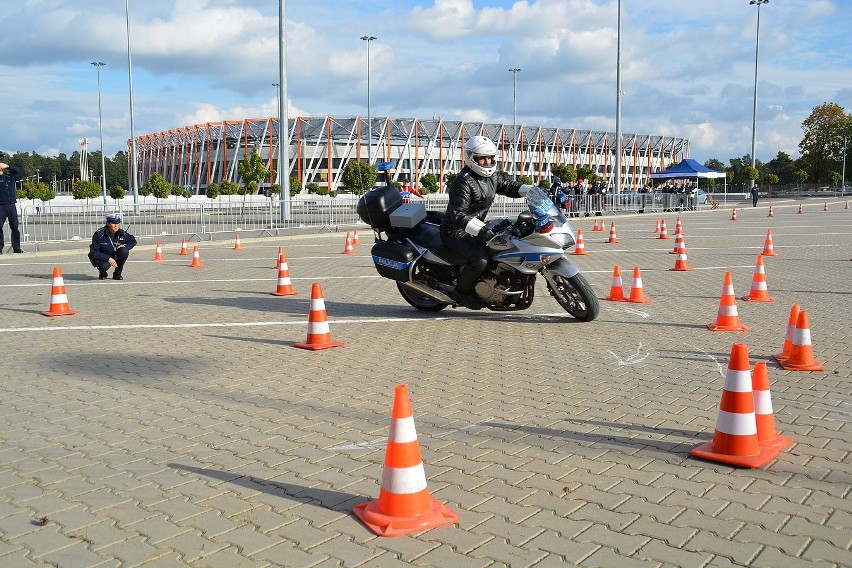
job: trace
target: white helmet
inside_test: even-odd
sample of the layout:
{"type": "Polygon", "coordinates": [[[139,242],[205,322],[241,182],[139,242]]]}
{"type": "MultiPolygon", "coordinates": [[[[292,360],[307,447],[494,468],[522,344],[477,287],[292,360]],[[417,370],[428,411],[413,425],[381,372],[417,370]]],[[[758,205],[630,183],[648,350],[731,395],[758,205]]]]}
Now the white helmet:
{"type": "Polygon", "coordinates": [[[496,160],[497,148],[492,140],[484,136],[473,136],[467,140],[464,147],[465,165],[480,176],[489,177],[493,175],[496,170],[496,160]],[[490,156],[494,158],[491,165],[483,166],[477,163],[475,157],[490,156]]]}

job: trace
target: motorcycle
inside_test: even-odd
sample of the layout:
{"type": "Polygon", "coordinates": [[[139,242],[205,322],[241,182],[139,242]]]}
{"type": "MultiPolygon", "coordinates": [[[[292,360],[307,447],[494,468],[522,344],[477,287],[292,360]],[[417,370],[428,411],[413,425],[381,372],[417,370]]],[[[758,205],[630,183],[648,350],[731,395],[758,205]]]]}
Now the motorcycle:
{"type": "MultiPolygon", "coordinates": [[[[473,290],[491,311],[514,311],[528,309],[534,300],[536,274],[542,274],[551,294],[566,312],[580,321],[593,321],[601,310],[597,297],[577,266],[564,252],[575,246],[575,235],[567,219],[540,187],[532,187],[525,197],[529,208],[514,219],[492,219],[485,224],[495,235],[485,244],[490,258],[486,269],[473,290]]],[[[396,187],[388,186],[371,189],[360,198],[356,209],[361,219],[373,228],[377,237],[371,252],[376,269],[381,276],[395,281],[399,292],[408,304],[421,311],[437,312],[457,303],[451,296],[466,260],[443,245],[439,229],[444,212],[427,211],[422,203],[403,203],[396,187]]]]}

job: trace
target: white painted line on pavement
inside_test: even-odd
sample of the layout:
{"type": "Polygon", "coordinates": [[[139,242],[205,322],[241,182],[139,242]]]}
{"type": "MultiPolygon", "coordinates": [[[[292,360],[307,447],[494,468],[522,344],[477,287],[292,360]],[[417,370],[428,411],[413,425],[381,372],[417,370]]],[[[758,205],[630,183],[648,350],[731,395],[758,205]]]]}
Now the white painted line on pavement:
{"type": "MultiPolygon", "coordinates": [[[[269,282],[275,280],[272,278],[237,278],[235,279],[216,279],[182,280],[140,281],[123,281],[121,285],[146,285],[179,284],[215,283],[238,282],[269,282]]],[[[375,275],[345,276],[301,277],[291,277],[291,280],[314,281],[321,281],[343,279],[382,278],[377,274],[375,275]]],[[[47,285],[52,281],[48,278],[44,278],[46,282],[37,283],[15,284],[0,284],[0,288],[31,287],[42,287],[47,285]]],[[[71,287],[97,285],[102,286],[111,284],[98,281],[72,282],[65,281],[66,288],[71,287]]]]}
{"type": "Polygon", "coordinates": [[[721,377],[724,378],[727,376],[722,365],[715,357],[703,349],[692,345],[686,345],[693,348],[702,353],[712,360],[716,365],[718,371],[721,377]]]}
{"type": "Polygon", "coordinates": [[[636,353],[627,357],[628,358],[623,359],[617,355],[612,351],[608,351],[616,360],[619,366],[633,365],[634,364],[640,363],[650,356],[650,352],[641,353],[642,346],[643,346],[642,342],[639,342],[636,353]]]}

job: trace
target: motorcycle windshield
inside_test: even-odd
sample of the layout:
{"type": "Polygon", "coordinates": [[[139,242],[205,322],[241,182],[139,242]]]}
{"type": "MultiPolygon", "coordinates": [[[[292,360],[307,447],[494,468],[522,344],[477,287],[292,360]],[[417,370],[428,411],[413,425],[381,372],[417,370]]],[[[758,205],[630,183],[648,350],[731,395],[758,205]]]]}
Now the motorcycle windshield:
{"type": "Polygon", "coordinates": [[[560,213],[558,210],[543,190],[536,186],[527,191],[526,198],[530,211],[538,218],[545,215],[556,216],[560,213]]]}

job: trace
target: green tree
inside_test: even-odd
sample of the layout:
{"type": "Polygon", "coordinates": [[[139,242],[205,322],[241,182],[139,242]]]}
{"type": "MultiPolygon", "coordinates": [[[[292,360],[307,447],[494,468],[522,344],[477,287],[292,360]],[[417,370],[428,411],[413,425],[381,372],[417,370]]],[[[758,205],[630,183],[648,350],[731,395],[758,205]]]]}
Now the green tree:
{"type": "Polygon", "coordinates": [[[276,200],[276,195],[281,193],[281,184],[271,184],[266,190],[266,196],[272,201],[276,200]]]}
{"type": "Polygon", "coordinates": [[[583,179],[591,183],[593,183],[600,180],[600,176],[591,168],[582,166],[576,169],[577,179],[583,179]]]}
{"type": "Polygon", "coordinates": [[[230,200],[230,196],[237,194],[239,191],[239,186],[235,183],[229,180],[223,180],[219,185],[219,194],[222,195],[229,196],[229,202],[230,200]]]}
{"type": "Polygon", "coordinates": [[[75,199],[84,199],[89,200],[100,196],[102,192],[100,185],[93,182],[78,180],[74,184],[72,190],[72,197],[75,199]]]}
{"type": "Polygon", "coordinates": [[[763,183],[766,185],[777,185],[779,182],[779,178],[776,174],[772,173],[767,173],[763,175],[763,183]]]}
{"type": "Polygon", "coordinates": [[[125,198],[126,194],[125,188],[121,185],[117,184],[112,186],[109,190],[109,196],[117,202],[125,198]]]}
{"type": "Polygon", "coordinates": [[[179,198],[184,196],[185,191],[183,186],[177,184],[173,184],[170,188],[170,195],[175,196],[176,198],[176,205],[179,198]]]}
{"type": "Polygon", "coordinates": [[[801,155],[799,165],[808,172],[810,178],[816,182],[826,182],[830,180],[830,173],[841,169],[844,141],[844,135],[848,136],[852,119],[844,112],[844,108],[834,103],[825,103],[813,108],[811,115],[801,123],[805,135],[799,144],[801,155]]]}
{"type": "Polygon", "coordinates": [[[319,183],[311,182],[306,185],[306,188],[309,194],[323,195],[329,195],[329,191],[327,187],[321,186],[319,183]]]}
{"type": "Polygon", "coordinates": [[[793,172],[793,176],[797,184],[805,183],[809,179],[809,175],[807,171],[803,169],[798,169],[793,172]]]}
{"type": "Polygon", "coordinates": [[[214,200],[219,196],[219,186],[215,183],[210,183],[206,189],[205,194],[209,199],[214,200]]]}
{"type": "MultiPolygon", "coordinates": [[[[147,195],[153,195],[157,201],[155,208],[155,214],[158,214],[158,211],[160,200],[165,199],[169,196],[172,185],[161,175],[155,171],[147,180],[143,187],[147,190],[147,195]]],[[[142,193],[142,188],[140,188],[140,193],[142,193]]]]}
{"type": "Polygon", "coordinates": [[[749,166],[745,166],[742,171],[741,174],[744,180],[751,181],[759,179],[760,175],[759,170],[755,167],[749,166]]]}
{"type": "Polygon", "coordinates": [[[421,187],[421,193],[425,195],[430,193],[434,193],[438,191],[438,185],[437,178],[433,173],[429,173],[421,177],[420,181],[421,187]]]}
{"type": "Polygon", "coordinates": [[[246,195],[250,194],[252,195],[257,194],[260,181],[265,179],[274,177],[277,172],[267,168],[266,163],[255,146],[250,154],[238,166],[238,170],[241,176],[243,184],[241,193],[243,196],[243,205],[245,207],[246,195]]]}
{"type": "Polygon", "coordinates": [[[289,189],[290,197],[294,197],[300,193],[302,188],[301,189],[301,184],[300,180],[296,177],[290,177],[289,180],[289,189]]]}
{"type": "Polygon", "coordinates": [[[342,178],[342,182],[345,187],[355,195],[361,195],[368,191],[374,187],[378,178],[378,171],[374,166],[365,162],[355,161],[351,161],[345,166],[342,178]]]}
{"type": "Polygon", "coordinates": [[[777,176],[778,180],[776,183],[787,184],[793,182],[793,174],[795,162],[786,152],[779,151],[774,159],[766,163],[764,170],[764,175],[773,174],[777,176]]]}
{"type": "Polygon", "coordinates": [[[576,168],[563,164],[556,164],[551,169],[552,174],[557,176],[563,184],[570,184],[576,182],[578,174],[576,168]]]}

